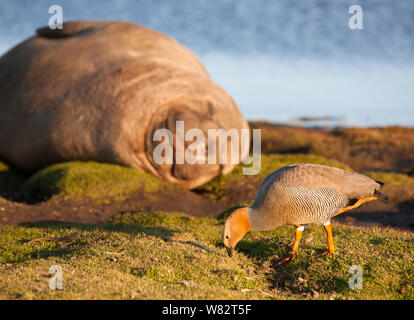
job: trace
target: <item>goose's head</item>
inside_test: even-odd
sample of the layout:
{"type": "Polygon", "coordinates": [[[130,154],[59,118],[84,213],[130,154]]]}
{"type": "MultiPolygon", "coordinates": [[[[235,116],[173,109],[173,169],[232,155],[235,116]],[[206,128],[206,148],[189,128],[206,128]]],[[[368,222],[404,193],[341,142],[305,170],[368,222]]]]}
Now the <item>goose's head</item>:
{"type": "Polygon", "coordinates": [[[229,256],[231,257],[233,253],[234,249],[237,244],[243,237],[247,232],[251,230],[251,226],[250,221],[248,214],[248,207],[245,207],[234,210],[231,214],[227,219],[224,225],[222,237],[223,237],[223,242],[227,250],[229,256]]]}

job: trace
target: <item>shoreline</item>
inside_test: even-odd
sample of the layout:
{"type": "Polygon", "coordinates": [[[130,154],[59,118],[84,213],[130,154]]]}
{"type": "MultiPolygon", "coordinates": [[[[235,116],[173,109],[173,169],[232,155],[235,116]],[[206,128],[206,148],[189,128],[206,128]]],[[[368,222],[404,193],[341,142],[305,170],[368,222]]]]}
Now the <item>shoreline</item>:
{"type": "Polygon", "coordinates": [[[248,123],[259,123],[264,124],[271,127],[284,127],[301,128],[308,129],[325,131],[347,129],[382,129],[393,128],[414,129],[414,124],[411,126],[402,125],[398,124],[390,125],[346,125],[316,125],[311,123],[317,122],[324,121],[324,120],[320,118],[316,118],[311,120],[293,120],[285,122],[277,122],[269,120],[263,119],[258,118],[258,119],[247,118],[248,123]],[[309,122],[309,124],[305,123],[309,122]]]}

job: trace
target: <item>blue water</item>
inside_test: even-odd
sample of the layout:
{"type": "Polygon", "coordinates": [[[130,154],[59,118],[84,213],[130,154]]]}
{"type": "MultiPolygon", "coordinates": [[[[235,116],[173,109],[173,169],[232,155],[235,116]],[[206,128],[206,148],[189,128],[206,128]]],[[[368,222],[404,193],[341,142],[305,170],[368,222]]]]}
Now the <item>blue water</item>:
{"type": "Polygon", "coordinates": [[[286,123],[298,123],[297,118],[304,116],[331,116],[339,119],[336,124],[348,126],[401,125],[414,127],[414,0],[362,0],[358,1],[336,0],[311,1],[243,0],[232,1],[218,0],[188,0],[108,1],[54,0],[6,1],[0,2],[0,54],[33,34],[37,27],[47,25],[50,15],[47,10],[51,4],[62,5],[64,21],[79,19],[112,20],[125,20],[141,24],[168,34],[188,47],[197,54],[207,67],[213,79],[230,93],[247,119],[262,119],[286,123]],[[348,7],[357,3],[363,8],[363,30],[351,30],[348,26],[348,7]]]}

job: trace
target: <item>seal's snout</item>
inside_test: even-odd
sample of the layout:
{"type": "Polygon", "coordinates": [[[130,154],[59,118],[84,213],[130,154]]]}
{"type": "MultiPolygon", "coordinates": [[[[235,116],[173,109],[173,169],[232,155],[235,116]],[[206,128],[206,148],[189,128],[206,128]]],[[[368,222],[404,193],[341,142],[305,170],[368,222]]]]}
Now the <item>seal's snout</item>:
{"type": "Polygon", "coordinates": [[[226,247],[228,255],[230,256],[228,257],[232,257],[233,253],[233,248],[231,247],[226,247]]]}

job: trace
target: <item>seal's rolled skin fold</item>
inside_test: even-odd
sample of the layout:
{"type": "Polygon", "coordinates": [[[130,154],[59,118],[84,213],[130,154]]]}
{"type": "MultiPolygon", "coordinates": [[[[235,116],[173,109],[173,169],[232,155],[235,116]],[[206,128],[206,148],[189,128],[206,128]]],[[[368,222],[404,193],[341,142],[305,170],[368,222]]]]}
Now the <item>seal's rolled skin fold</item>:
{"type": "MultiPolygon", "coordinates": [[[[63,24],[63,30],[44,28],[37,30],[37,35],[18,45],[0,58],[0,158],[21,169],[30,172],[56,162],[72,160],[93,160],[120,164],[150,172],[162,179],[189,188],[194,188],[221,174],[231,171],[234,165],[202,164],[156,164],[153,159],[153,150],[159,142],[152,142],[155,129],[164,128],[170,129],[175,139],[175,122],[184,121],[186,131],[192,128],[202,129],[207,138],[207,129],[247,129],[248,125],[234,102],[227,93],[210,79],[202,64],[188,49],[163,34],[135,24],[124,22],[102,22],[74,21],[63,24]]],[[[186,142],[185,147],[192,143],[186,142]]]]}

